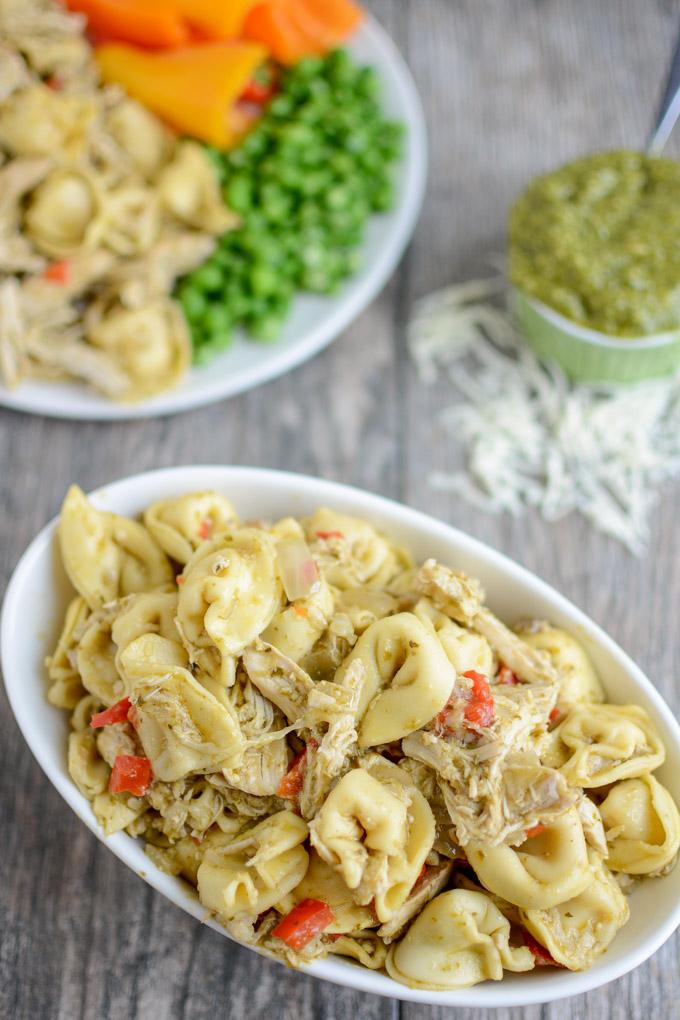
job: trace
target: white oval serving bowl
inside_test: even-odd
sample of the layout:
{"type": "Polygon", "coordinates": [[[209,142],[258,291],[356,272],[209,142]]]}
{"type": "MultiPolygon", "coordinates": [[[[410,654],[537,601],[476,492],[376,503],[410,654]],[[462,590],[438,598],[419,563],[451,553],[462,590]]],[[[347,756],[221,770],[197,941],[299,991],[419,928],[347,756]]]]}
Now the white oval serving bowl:
{"type": "Polygon", "coordinates": [[[29,380],[12,390],[0,384],[0,406],[50,417],[84,420],[125,420],[173,415],[241,393],[283,374],[314,356],[342,333],[377,296],[392,275],[415,229],[423,200],[427,171],[427,137],[423,110],[411,74],[395,43],[375,19],[368,16],[346,47],[357,63],[373,66],[380,80],[382,109],[388,118],[401,121],[405,127],[404,154],[394,168],[395,202],[393,210],[371,217],[360,253],[364,267],[341,287],[337,295],[327,296],[298,293],[279,339],[273,343],[254,342],[238,335],[232,347],[204,366],[192,366],[177,387],[139,403],[119,404],[76,383],[29,380]]]}
{"type": "MultiPolygon", "coordinates": [[[[331,482],[288,473],[240,467],[196,466],[162,470],[134,476],[98,489],[91,498],[98,507],[134,516],[153,501],[211,487],[231,497],[243,518],[269,518],[306,514],[321,504],[365,518],[410,550],[416,559],[434,556],[479,578],[486,588],[490,606],[509,622],[521,616],[544,617],[572,631],[584,643],[613,702],[642,704],[655,722],[667,748],[667,760],[658,775],[680,803],[680,727],[660,695],[632,660],[597,626],[565,598],[534,575],[484,544],[430,517],[380,497],[331,482]]],[[[121,832],[107,839],[97,825],[88,801],[78,792],[66,769],[67,714],[47,703],[43,660],[55,643],[70,590],[58,553],[55,519],[40,532],[19,561],[7,590],[0,623],[0,657],[10,704],[27,743],[45,774],[83,822],[129,867],[178,906],[202,921],[207,913],[187,884],[156,869],[144,852],[143,843],[121,832]]],[[[656,951],[680,923],[680,866],[667,876],[641,883],[630,898],[631,920],[618,934],[608,952],[590,970],[580,973],[540,968],[528,974],[508,974],[500,983],[489,982],[458,991],[440,992],[409,989],[382,975],[333,957],[304,968],[311,975],[367,992],[441,1006],[510,1007],[550,1001],[591,990],[629,972],[656,951]]],[[[210,926],[226,935],[218,923],[209,920],[210,926]]]]}

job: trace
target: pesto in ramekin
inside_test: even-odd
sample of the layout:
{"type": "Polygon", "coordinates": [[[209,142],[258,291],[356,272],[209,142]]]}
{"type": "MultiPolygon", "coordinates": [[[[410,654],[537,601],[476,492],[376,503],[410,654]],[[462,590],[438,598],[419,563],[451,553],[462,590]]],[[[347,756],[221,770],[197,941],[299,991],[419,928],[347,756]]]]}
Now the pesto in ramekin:
{"type": "Polygon", "coordinates": [[[680,163],[629,151],[615,151],[586,156],[532,181],[511,211],[509,226],[509,276],[515,286],[576,323],[614,337],[644,337],[680,327],[680,163]]]}

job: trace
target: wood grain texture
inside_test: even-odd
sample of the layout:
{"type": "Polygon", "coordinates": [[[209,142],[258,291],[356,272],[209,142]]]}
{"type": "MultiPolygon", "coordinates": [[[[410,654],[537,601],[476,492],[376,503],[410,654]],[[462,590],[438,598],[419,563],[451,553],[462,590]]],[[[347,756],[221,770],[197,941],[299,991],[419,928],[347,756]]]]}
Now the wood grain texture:
{"type": "MultiPolygon", "coordinates": [[[[640,563],[575,517],[550,527],[535,516],[517,520],[486,516],[427,486],[429,472],[451,465],[460,454],[438,428],[437,415],[451,397],[444,387],[425,390],[416,379],[405,350],[405,327],[413,300],[439,286],[482,272],[489,254],[502,251],[506,207],[529,177],[585,150],[642,145],[647,136],[677,32],[680,7],[672,0],[371,0],[367,4],[387,27],[409,60],[423,97],[431,136],[431,176],[424,213],[413,245],[390,286],[342,339],[305,367],[240,398],[172,419],[116,425],[70,424],[0,412],[0,591],[28,540],[58,508],[68,481],[76,480],[86,488],[147,468],[193,462],[217,462],[279,467],[342,480],[406,501],[467,530],[516,558],[560,589],[610,632],[650,675],[676,710],[680,709],[680,644],[676,623],[680,584],[677,565],[679,487],[666,489],[656,514],[649,556],[640,563]]],[[[411,1006],[339,989],[290,972],[236,947],[172,907],[126,870],[72,815],[38,769],[17,730],[3,694],[0,708],[2,845],[0,856],[0,1020],[210,1020],[214,1017],[296,1020],[445,1020],[646,1020],[672,1020],[680,1015],[680,939],[675,938],[633,975],[588,996],[525,1010],[448,1010],[411,1006]]]]}

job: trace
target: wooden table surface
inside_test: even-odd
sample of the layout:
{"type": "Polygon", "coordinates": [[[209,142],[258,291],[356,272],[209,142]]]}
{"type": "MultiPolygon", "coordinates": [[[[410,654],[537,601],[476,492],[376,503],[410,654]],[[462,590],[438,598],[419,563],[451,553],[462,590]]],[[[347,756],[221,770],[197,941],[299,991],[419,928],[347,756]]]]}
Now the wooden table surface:
{"type": "MultiPolygon", "coordinates": [[[[74,424],[0,412],[0,592],[25,545],[59,506],[67,483],[76,479],[85,489],[144,469],[195,462],[233,463],[277,467],[342,480],[404,501],[461,527],[514,557],[555,585],[609,631],[641,665],[676,709],[680,708],[680,644],[676,620],[680,579],[675,568],[680,529],[676,490],[667,489],[656,514],[648,557],[638,562],[576,517],[551,526],[534,517],[517,520],[489,517],[428,486],[428,473],[451,464],[457,454],[438,427],[437,414],[450,398],[444,387],[426,390],[418,381],[406,353],[405,330],[413,300],[442,285],[483,272],[487,255],[502,250],[507,205],[530,176],[590,149],[644,145],[677,32],[680,10],[675,0],[369,0],[368,5],[392,34],[411,65],[425,105],[431,139],[431,175],[424,212],[413,244],[387,291],[336,344],[301,369],[242,397],[172,419],[113,425],[74,424]]],[[[342,1020],[491,1019],[491,1010],[448,1010],[409,1005],[348,991],[294,973],[235,946],[173,907],[127,870],[72,814],[39,770],[15,726],[3,693],[0,709],[0,812],[0,1020],[206,1020],[223,1017],[342,1020]]],[[[598,992],[542,1007],[499,1010],[497,1020],[669,1020],[680,1017],[680,939],[676,937],[635,973],[598,992]]]]}

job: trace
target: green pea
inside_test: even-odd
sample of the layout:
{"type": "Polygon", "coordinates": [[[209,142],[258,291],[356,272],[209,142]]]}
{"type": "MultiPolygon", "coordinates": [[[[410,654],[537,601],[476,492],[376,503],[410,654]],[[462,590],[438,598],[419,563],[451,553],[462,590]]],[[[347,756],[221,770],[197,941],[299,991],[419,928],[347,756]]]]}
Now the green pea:
{"type": "Polygon", "coordinates": [[[250,273],[250,282],[253,293],[258,297],[265,297],[275,294],[279,287],[280,279],[276,271],[263,264],[257,264],[252,267],[250,273]]]}
{"type": "Polygon", "coordinates": [[[191,279],[194,286],[199,290],[204,292],[217,292],[222,288],[223,282],[223,277],[222,273],[217,265],[211,262],[207,262],[192,274],[191,279]]]}
{"type": "Polygon", "coordinates": [[[271,313],[262,314],[251,318],[248,323],[248,330],[254,338],[263,342],[272,342],[277,339],[281,331],[283,324],[283,319],[275,314],[271,313]]]}
{"type": "Polygon", "coordinates": [[[283,120],[288,118],[293,113],[294,107],[294,102],[291,96],[280,94],[273,99],[269,105],[268,110],[272,117],[283,120]]]}
{"type": "Polygon", "coordinates": [[[206,308],[206,301],[201,291],[189,283],[182,286],[179,296],[179,299],[186,316],[189,321],[193,323],[202,318],[206,308]]]}
{"type": "Polygon", "coordinates": [[[224,332],[229,330],[232,324],[232,318],[227,307],[223,304],[214,303],[208,306],[203,317],[202,324],[206,331],[211,334],[224,332]]]}

